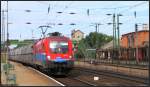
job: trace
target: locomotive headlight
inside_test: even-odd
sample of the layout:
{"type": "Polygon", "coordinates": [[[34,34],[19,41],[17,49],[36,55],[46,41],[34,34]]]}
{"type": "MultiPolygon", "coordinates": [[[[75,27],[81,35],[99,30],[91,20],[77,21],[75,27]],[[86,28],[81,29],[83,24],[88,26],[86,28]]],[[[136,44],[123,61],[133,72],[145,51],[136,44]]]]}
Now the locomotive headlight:
{"type": "Polygon", "coordinates": [[[72,58],[72,56],[69,56],[69,58],[72,58]]]}
{"type": "Polygon", "coordinates": [[[48,60],[50,60],[52,58],[49,56],[47,56],[48,60]]]}

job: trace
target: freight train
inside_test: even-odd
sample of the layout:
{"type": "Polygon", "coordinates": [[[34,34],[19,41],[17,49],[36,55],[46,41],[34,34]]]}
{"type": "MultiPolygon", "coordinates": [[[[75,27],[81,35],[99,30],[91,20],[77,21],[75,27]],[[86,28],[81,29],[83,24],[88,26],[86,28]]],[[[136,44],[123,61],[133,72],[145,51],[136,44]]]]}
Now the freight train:
{"type": "Polygon", "coordinates": [[[72,41],[67,37],[59,35],[61,34],[56,34],[59,32],[54,32],[56,33],[52,33],[52,35],[48,37],[46,37],[40,40],[35,42],[32,44],[24,46],[14,49],[10,50],[9,55],[10,56],[9,59],[13,61],[20,62],[24,64],[33,66],[34,67],[43,71],[45,71],[53,75],[65,75],[69,73],[73,68],[74,64],[73,50],[72,45],[72,41]]]}

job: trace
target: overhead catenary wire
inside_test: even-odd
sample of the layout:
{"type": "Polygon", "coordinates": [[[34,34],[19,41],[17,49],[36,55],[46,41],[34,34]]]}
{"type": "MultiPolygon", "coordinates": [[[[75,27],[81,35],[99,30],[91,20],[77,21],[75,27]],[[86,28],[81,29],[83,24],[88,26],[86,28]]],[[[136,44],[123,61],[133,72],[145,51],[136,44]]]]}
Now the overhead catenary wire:
{"type": "Polygon", "coordinates": [[[124,10],[119,12],[120,13],[128,12],[130,10],[134,8],[147,3],[148,2],[143,2],[136,4],[128,7],[128,8],[124,10]]]}
{"type": "MultiPolygon", "coordinates": [[[[115,9],[113,8],[95,8],[98,9],[115,9]]],[[[126,6],[120,6],[122,7],[118,7],[118,8],[122,8],[126,6]]],[[[55,17],[58,18],[58,15],[55,17]]],[[[64,9],[66,9],[65,7],[64,9]]],[[[91,9],[90,8],[90,10],[91,10],[91,9]]],[[[64,11],[63,12],[64,14],[64,11]]],[[[91,18],[90,19],[91,21],[91,18]]]]}
{"type": "MultiPolygon", "coordinates": [[[[123,6],[119,7],[115,7],[117,8],[121,8],[132,7],[130,6],[123,6]]],[[[97,9],[115,9],[113,8],[94,8],[97,9]]],[[[139,4],[135,5],[133,6],[136,6],[141,5],[139,4]]],[[[45,2],[44,4],[46,4],[45,2]]],[[[16,9],[15,11],[17,11],[16,9]]],[[[144,3],[145,3],[145,2],[144,1],[144,3]]],[[[142,2],[142,4],[143,4],[143,3],[142,2]]],[[[92,7],[92,9],[93,9],[93,8],[92,7]]],[[[91,9],[90,8],[90,10],[91,10],[91,9]]],[[[40,11],[39,10],[39,12],[40,12],[40,11]]],[[[90,17],[90,19],[91,19],[91,18],[90,17]]]]}
{"type": "MultiPolygon", "coordinates": [[[[128,6],[129,5],[116,7],[111,8],[107,7],[109,8],[89,8],[89,10],[105,10],[103,9],[108,10],[112,9],[117,8],[115,9],[123,8],[127,8],[125,11],[132,8],[142,5],[148,2],[142,2],[134,5],[130,5],[128,6]]],[[[47,3],[49,4],[42,2],[44,1],[35,1],[41,4],[49,6],[48,5],[50,4],[52,3],[47,3]]],[[[79,9],[86,10],[88,8],[72,8],[75,9],[79,9]]],[[[16,12],[23,10],[21,9],[13,9],[14,11],[18,11],[16,12]]],[[[38,11],[40,12],[40,10],[35,10],[38,11]]],[[[71,4],[73,2],[72,0],[71,4]]],[[[54,1],[53,0],[53,2],[54,2],[54,1]]],[[[70,4],[70,3],[69,2],[69,4],[70,4]]],[[[65,9],[65,8],[64,7],[64,9],[65,9]]],[[[42,9],[41,8],[41,10],[42,10],[42,9]]]]}
{"type": "MultiPolygon", "coordinates": [[[[110,8],[100,8],[103,9],[114,9],[123,8],[127,8],[132,6],[122,6],[122,7],[110,8]]],[[[142,5],[140,4],[135,4],[137,5],[133,5],[135,6],[142,5]]],[[[105,17],[103,20],[106,19],[105,17]]],[[[98,7],[97,9],[99,9],[98,7]]],[[[142,2],[142,4],[143,4],[143,3],[142,2]]]]}
{"type": "MultiPolygon", "coordinates": [[[[72,6],[70,5],[74,2],[72,1],[67,5],[66,5],[62,12],[62,13],[70,6],[72,6]]],[[[58,14],[57,16],[56,14],[54,23],[56,23],[56,21],[58,17],[58,14]]],[[[46,24],[49,26],[51,24],[46,24]]],[[[56,26],[58,25],[54,24],[56,28],[56,26]]]]}
{"type": "MultiPolygon", "coordinates": [[[[74,2],[73,1],[71,2],[67,5],[65,7],[62,12],[62,13],[68,8],[70,7],[68,6],[72,6],[70,5],[74,2]]],[[[55,20],[57,20],[58,16],[57,14],[55,18],[57,18],[55,20]]],[[[55,22],[56,22],[57,21],[55,21],[55,22]]]]}
{"type": "MultiPolygon", "coordinates": [[[[128,8],[124,10],[122,10],[123,12],[128,12],[128,10],[130,10],[130,8],[133,9],[134,7],[141,6],[140,3],[131,6],[121,6],[121,7],[118,7],[118,8],[116,7],[117,9],[119,8],[119,9],[128,8]],[[127,10],[127,9],[129,9],[127,10]],[[126,11],[125,10],[126,10],[126,11]]],[[[102,9],[108,9],[108,10],[111,10],[115,8],[91,8],[91,11],[93,9],[93,10],[98,10],[98,9],[101,9],[102,10],[102,9]]],[[[107,19],[108,17],[105,18],[104,19],[99,19],[102,20],[102,23],[105,19],[107,19]]],[[[57,15],[56,19],[58,19],[60,15],[57,15]]],[[[47,5],[48,7],[49,3],[48,4],[44,3],[43,5],[45,4],[45,5],[47,5]]],[[[70,8],[67,8],[65,7],[64,9],[70,9],[70,8]]],[[[86,10],[87,8],[84,9],[82,10],[86,10]]],[[[16,9],[15,11],[17,11],[16,9]]],[[[38,10],[36,10],[37,12],[38,10]]],[[[92,16],[90,16],[91,18],[92,16]]],[[[63,12],[64,13],[64,11],[63,12]]],[[[145,2],[144,2],[145,3],[145,2]]],[[[34,10],[35,11],[35,10],[34,10]]],[[[40,11],[39,12],[40,12],[40,11]]]]}

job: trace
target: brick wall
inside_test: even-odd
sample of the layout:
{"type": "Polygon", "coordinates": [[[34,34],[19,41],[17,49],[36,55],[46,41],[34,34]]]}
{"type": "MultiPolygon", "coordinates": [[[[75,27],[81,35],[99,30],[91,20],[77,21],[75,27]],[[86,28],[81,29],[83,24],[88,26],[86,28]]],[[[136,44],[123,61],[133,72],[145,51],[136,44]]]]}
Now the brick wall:
{"type": "Polygon", "coordinates": [[[143,45],[145,41],[149,41],[149,31],[147,30],[142,30],[144,31],[139,31],[138,34],[138,41],[136,44],[136,33],[134,32],[122,35],[121,40],[121,46],[127,48],[130,46],[131,48],[135,48],[137,43],[139,48],[140,47],[143,46],[143,45]],[[129,40],[130,37],[130,42],[129,40]]]}

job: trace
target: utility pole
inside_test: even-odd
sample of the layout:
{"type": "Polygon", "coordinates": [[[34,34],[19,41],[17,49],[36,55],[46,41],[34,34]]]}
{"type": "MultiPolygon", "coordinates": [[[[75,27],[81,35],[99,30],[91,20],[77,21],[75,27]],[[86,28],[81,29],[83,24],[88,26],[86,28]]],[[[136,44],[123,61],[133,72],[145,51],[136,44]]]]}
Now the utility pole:
{"type": "Polygon", "coordinates": [[[95,24],[96,32],[96,34],[98,30],[97,27],[98,29],[97,24],[95,24]]]}
{"type": "MultiPolygon", "coordinates": [[[[98,35],[97,37],[98,33],[99,25],[103,25],[100,23],[95,23],[92,25],[90,26],[95,26],[96,38],[96,43],[95,41],[96,44],[95,49],[99,49],[98,48],[98,41],[97,43],[98,39],[98,35]]],[[[95,60],[96,58],[96,50],[95,51],[95,60]]]]}
{"type": "Polygon", "coordinates": [[[7,3],[7,53],[8,51],[8,40],[9,36],[8,29],[8,0],[7,3]]]}
{"type": "Polygon", "coordinates": [[[117,14],[117,29],[116,26],[116,19],[115,21],[116,17],[116,14],[114,13],[112,14],[105,14],[109,16],[112,15],[113,21],[112,23],[107,23],[110,24],[108,25],[113,24],[113,58],[117,56],[116,53],[116,48],[119,48],[118,52],[119,50],[120,52],[120,40],[119,36],[120,36],[119,24],[123,24],[121,23],[119,23],[119,16],[123,16],[121,14],[117,14]],[[118,33],[118,37],[117,35],[118,33]],[[117,33],[117,31],[118,31],[118,32],[117,33]],[[115,50],[114,51],[114,49],[115,49],[115,50]]]}
{"type": "Polygon", "coordinates": [[[113,14],[105,14],[109,16],[112,15],[113,21],[112,23],[108,23],[108,25],[114,24],[113,25],[113,49],[116,48],[116,26],[115,17],[115,13],[113,14]]]}
{"type": "Polygon", "coordinates": [[[103,24],[100,23],[93,23],[92,27],[93,26],[95,26],[95,30],[97,34],[99,31],[99,26],[103,24]]]}
{"type": "MultiPolygon", "coordinates": [[[[119,25],[123,23],[120,23],[119,20],[119,16],[123,16],[121,14],[117,14],[117,27],[118,33],[117,31],[118,35],[117,40],[118,45],[117,43],[118,47],[117,45],[118,49],[118,53],[119,55],[118,56],[120,56],[120,32],[119,25]]],[[[118,57],[118,58],[119,58],[120,57],[118,57]]]]}
{"type": "Polygon", "coordinates": [[[98,33],[99,31],[99,26],[104,24],[98,23],[97,22],[98,33]]]}
{"type": "Polygon", "coordinates": [[[138,24],[135,24],[135,28],[136,36],[136,59],[137,63],[139,63],[138,54],[138,24]]]}
{"type": "Polygon", "coordinates": [[[117,14],[117,32],[118,30],[117,35],[118,33],[117,40],[117,44],[119,46],[117,46],[119,50],[120,46],[120,42],[119,38],[120,40],[119,35],[120,31],[119,30],[119,14],[117,14]]]}
{"type": "Polygon", "coordinates": [[[116,51],[115,50],[117,45],[116,44],[116,22],[115,17],[116,19],[116,14],[115,13],[111,14],[105,14],[109,16],[112,15],[113,19],[113,23],[107,23],[110,24],[108,25],[113,24],[113,56],[112,61],[113,63],[113,58],[117,57],[116,56],[116,51]]]}
{"type": "MultiPolygon", "coordinates": [[[[9,51],[8,47],[9,43],[8,45],[9,34],[8,31],[9,33],[8,28],[8,0],[7,2],[7,50],[6,63],[7,67],[6,70],[6,78],[8,78],[8,61],[9,57],[8,59],[9,55],[9,51]]],[[[8,84],[8,80],[6,80],[6,84],[8,84]]]]}
{"type": "Polygon", "coordinates": [[[138,24],[136,22],[136,11],[134,12],[135,22],[135,26],[136,38],[135,44],[136,46],[136,62],[139,63],[138,54],[138,24]]]}
{"type": "Polygon", "coordinates": [[[31,30],[32,34],[32,39],[34,39],[33,30],[34,29],[31,30]]]}
{"type": "Polygon", "coordinates": [[[113,23],[107,23],[110,24],[108,25],[113,24],[113,49],[116,48],[116,19],[115,21],[116,16],[115,13],[113,14],[107,14],[108,16],[113,15],[112,18],[113,16],[113,23]]]}
{"type": "MultiPolygon", "coordinates": [[[[92,25],[90,26],[95,26],[95,31],[97,35],[97,27],[98,27],[97,23],[95,23],[92,25]]],[[[96,38],[96,42],[94,43],[96,43],[95,50],[97,47],[97,36],[96,38]]],[[[95,60],[96,58],[96,49],[95,51],[95,60]]]]}
{"type": "MultiPolygon", "coordinates": [[[[100,23],[92,23],[94,24],[90,26],[95,26],[95,30],[96,34],[97,34],[99,30],[99,26],[103,24],[100,23]]],[[[97,41],[98,40],[96,36],[96,47],[98,47],[97,44],[98,44],[97,41]]]]}
{"type": "Polygon", "coordinates": [[[2,27],[1,31],[2,29],[1,36],[1,40],[3,44],[3,48],[2,48],[4,52],[5,46],[5,19],[4,10],[2,10],[2,27]]]}
{"type": "Polygon", "coordinates": [[[115,16],[115,12],[113,15],[113,48],[116,48],[116,27],[115,16]]]}

